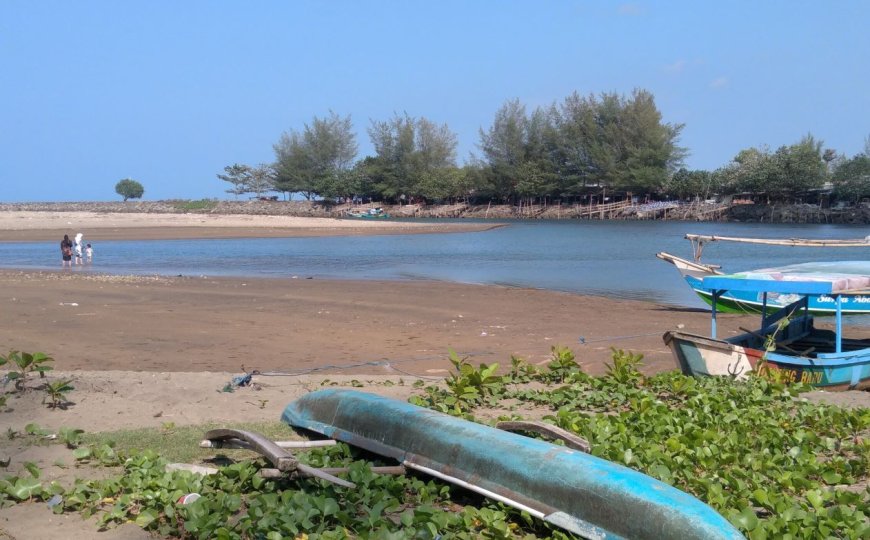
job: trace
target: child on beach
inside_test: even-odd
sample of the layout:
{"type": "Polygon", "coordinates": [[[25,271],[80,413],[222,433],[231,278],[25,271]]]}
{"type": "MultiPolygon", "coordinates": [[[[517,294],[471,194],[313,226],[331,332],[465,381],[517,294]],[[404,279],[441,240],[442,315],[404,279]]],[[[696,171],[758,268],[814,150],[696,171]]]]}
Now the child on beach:
{"type": "Polygon", "coordinates": [[[82,241],[83,233],[78,233],[75,237],[74,243],[75,265],[83,265],[83,256],[82,249],[83,251],[82,241]]]}
{"type": "Polygon", "coordinates": [[[85,250],[86,260],[87,263],[90,264],[92,263],[93,255],[93,249],[90,243],[88,243],[85,250]]]}

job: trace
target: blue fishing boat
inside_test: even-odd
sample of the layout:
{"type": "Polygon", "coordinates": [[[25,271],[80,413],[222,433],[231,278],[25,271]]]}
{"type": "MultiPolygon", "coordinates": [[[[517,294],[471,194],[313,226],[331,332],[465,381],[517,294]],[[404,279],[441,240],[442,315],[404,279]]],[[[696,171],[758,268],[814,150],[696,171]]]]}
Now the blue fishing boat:
{"type": "Polygon", "coordinates": [[[842,334],[842,317],[848,302],[856,298],[856,291],[866,291],[870,283],[870,274],[809,271],[806,265],[794,265],[790,267],[754,271],[730,275],[713,275],[701,278],[699,287],[711,298],[711,337],[669,330],[663,337],[665,343],[670,347],[681,370],[687,375],[717,375],[741,378],[754,370],[786,382],[801,382],[827,390],[870,389],[870,339],[845,339],[842,334]],[[717,339],[716,317],[721,299],[744,294],[760,299],[761,326],[757,331],[750,331],[725,339],[717,339]],[[816,305],[823,298],[826,305],[830,302],[835,318],[835,331],[816,328],[809,306],[816,305]],[[783,297],[795,299],[791,303],[768,315],[771,296],[782,302],[783,297]]]}
{"type": "Polygon", "coordinates": [[[743,537],[729,522],[711,508],[690,495],[641,473],[580,451],[468,421],[396,400],[352,390],[327,389],[311,393],[289,404],[282,415],[284,422],[396,460],[407,468],[433,476],[496,500],[585,538],[596,539],[734,539],[743,537]]]}
{"type": "MultiPolygon", "coordinates": [[[[844,240],[822,239],[775,239],[731,237],[687,234],[686,238],[691,241],[694,257],[692,261],[663,252],[657,254],[658,258],[673,264],[690,287],[709,306],[712,302],[712,293],[701,284],[704,278],[723,274],[720,265],[701,263],[704,245],[709,242],[722,241],[777,246],[808,247],[870,247],[869,239],[844,240]]],[[[805,263],[758,271],[781,272],[791,274],[805,273],[810,274],[826,273],[849,274],[859,277],[870,274],[870,260],[805,263]]],[[[763,304],[760,291],[732,290],[724,293],[717,299],[717,308],[720,312],[743,313],[760,313],[763,304]]],[[[843,295],[841,309],[845,314],[859,314],[870,313],[870,288],[854,289],[849,295],[843,295]]],[[[815,315],[834,315],[836,311],[834,298],[829,295],[818,295],[809,298],[808,311],[815,315]]],[[[770,292],[767,296],[766,309],[771,313],[794,302],[798,297],[792,294],[770,292]]]]}

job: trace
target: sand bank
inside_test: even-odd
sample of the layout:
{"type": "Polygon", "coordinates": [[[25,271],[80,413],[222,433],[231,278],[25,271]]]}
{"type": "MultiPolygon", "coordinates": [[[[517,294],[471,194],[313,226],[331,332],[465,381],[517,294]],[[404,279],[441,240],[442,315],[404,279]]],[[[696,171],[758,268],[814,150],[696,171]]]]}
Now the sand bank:
{"type": "Polygon", "coordinates": [[[60,241],[64,234],[72,236],[81,231],[89,240],[146,239],[285,237],[462,232],[487,230],[501,225],[488,223],[459,223],[417,222],[264,215],[187,214],[5,211],[0,213],[0,241],[60,241]]]}

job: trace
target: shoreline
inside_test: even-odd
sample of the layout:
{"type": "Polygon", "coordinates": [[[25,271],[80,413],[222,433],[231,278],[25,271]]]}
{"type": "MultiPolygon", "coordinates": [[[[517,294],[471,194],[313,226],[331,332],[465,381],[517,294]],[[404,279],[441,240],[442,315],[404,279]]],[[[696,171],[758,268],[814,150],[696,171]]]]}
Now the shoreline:
{"type": "Polygon", "coordinates": [[[1,211],[0,216],[0,242],[25,242],[60,241],[64,234],[72,235],[82,231],[89,240],[142,240],[256,238],[429,234],[488,231],[505,225],[501,223],[452,223],[391,221],[321,217],[301,217],[270,215],[220,214],[122,213],[15,211],[1,211]]]}

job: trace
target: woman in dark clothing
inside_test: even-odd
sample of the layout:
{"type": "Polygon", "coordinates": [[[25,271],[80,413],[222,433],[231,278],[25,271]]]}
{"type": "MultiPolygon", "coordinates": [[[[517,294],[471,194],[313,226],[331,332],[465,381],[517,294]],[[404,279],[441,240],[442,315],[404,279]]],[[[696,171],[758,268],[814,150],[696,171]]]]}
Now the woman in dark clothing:
{"type": "Polygon", "coordinates": [[[64,237],[60,244],[61,251],[62,255],[62,268],[67,266],[71,268],[72,264],[72,254],[73,244],[68,235],[64,235],[64,237]]]}

